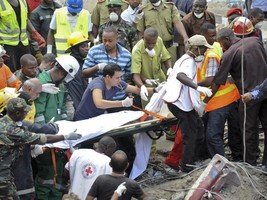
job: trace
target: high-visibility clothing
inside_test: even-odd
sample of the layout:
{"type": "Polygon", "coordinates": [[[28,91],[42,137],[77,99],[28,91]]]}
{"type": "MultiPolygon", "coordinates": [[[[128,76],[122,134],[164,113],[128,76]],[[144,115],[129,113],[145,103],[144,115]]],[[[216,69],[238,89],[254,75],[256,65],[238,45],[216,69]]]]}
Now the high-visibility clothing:
{"type": "MultiPolygon", "coordinates": [[[[71,34],[72,32],[70,25],[68,21],[67,16],[68,12],[66,7],[62,7],[64,8],[57,9],[55,10],[56,22],[56,32],[54,35],[56,46],[57,56],[59,56],[65,54],[65,50],[68,48],[67,45],[67,40],[71,34]]],[[[89,28],[88,25],[89,12],[86,10],[82,9],[79,15],[75,26],[73,32],[77,31],[83,33],[83,35],[87,36],[89,28]]]]}
{"type": "Polygon", "coordinates": [[[8,1],[9,0],[0,0],[0,44],[4,44],[13,46],[17,46],[21,41],[24,46],[27,46],[29,42],[28,37],[26,31],[27,27],[28,11],[27,4],[26,0],[20,0],[19,2],[20,8],[20,12],[21,24],[19,24],[14,10],[8,1]]]}
{"type": "Polygon", "coordinates": [[[1,68],[0,69],[0,89],[4,89],[2,88],[9,87],[16,88],[17,92],[21,86],[21,81],[13,74],[9,68],[9,67],[4,64],[3,64],[1,68]]]}
{"type": "MultiPolygon", "coordinates": [[[[231,80],[230,82],[226,82],[226,84],[224,85],[220,85],[219,89],[208,103],[205,109],[206,112],[208,112],[216,109],[221,108],[232,103],[232,102],[237,101],[240,97],[240,95],[236,86],[231,80]]],[[[197,73],[198,83],[206,78],[205,76],[208,64],[210,58],[215,58],[218,63],[220,62],[221,54],[219,48],[220,48],[219,43],[215,42],[214,46],[213,44],[214,49],[207,49],[206,55],[203,62],[201,67],[199,68],[198,69],[197,73]]]]}

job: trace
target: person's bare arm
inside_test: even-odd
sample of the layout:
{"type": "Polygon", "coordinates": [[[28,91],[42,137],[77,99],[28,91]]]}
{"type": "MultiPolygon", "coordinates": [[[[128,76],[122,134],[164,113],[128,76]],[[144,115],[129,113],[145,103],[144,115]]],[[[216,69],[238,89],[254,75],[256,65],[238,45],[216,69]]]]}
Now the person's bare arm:
{"type": "Polygon", "coordinates": [[[99,70],[99,67],[97,63],[95,66],[88,68],[82,70],[82,74],[87,78],[93,77],[99,70]]]}
{"type": "Polygon", "coordinates": [[[163,63],[166,69],[167,70],[172,67],[171,60],[172,59],[169,59],[163,62],[163,63]]]}
{"type": "Polygon", "coordinates": [[[103,99],[102,90],[100,89],[94,89],[92,92],[93,101],[96,107],[100,109],[104,109],[118,107],[122,107],[122,101],[112,101],[103,99]]]}
{"type": "Polygon", "coordinates": [[[49,29],[48,35],[47,38],[47,45],[53,45],[54,43],[54,36],[55,30],[49,29]]]}
{"type": "Polygon", "coordinates": [[[212,84],[214,77],[213,75],[212,77],[208,77],[203,80],[199,82],[198,83],[199,86],[208,87],[210,87],[212,84]]]}
{"type": "MultiPolygon", "coordinates": [[[[139,95],[140,95],[140,93],[141,89],[135,86],[130,85],[129,84],[125,90],[126,93],[133,93],[139,95]]],[[[147,88],[149,95],[152,95],[154,92],[154,88],[147,88]]]]}
{"type": "Polygon", "coordinates": [[[178,73],[177,75],[177,79],[183,84],[194,89],[197,89],[198,85],[191,80],[186,74],[182,73],[178,73]]]}
{"type": "Polygon", "coordinates": [[[98,29],[99,27],[93,24],[92,31],[92,35],[93,33],[94,38],[97,38],[98,33],[98,29]]]}
{"type": "Polygon", "coordinates": [[[188,36],[184,27],[183,23],[179,20],[175,22],[174,25],[179,34],[183,37],[184,43],[185,44],[186,44],[188,40],[188,36]]]}
{"type": "Polygon", "coordinates": [[[144,84],[141,78],[140,74],[133,74],[133,80],[134,82],[139,88],[144,84]]]}

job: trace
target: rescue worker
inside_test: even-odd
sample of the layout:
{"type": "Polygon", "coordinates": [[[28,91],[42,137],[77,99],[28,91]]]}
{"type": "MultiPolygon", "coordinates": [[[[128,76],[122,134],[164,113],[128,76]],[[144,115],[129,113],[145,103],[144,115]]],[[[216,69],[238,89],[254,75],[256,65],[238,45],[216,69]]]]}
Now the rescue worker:
{"type": "Polygon", "coordinates": [[[88,84],[88,80],[82,75],[82,67],[85,59],[88,53],[89,47],[88,41],[89,43],[89,39],[80,32],[73,32],[68,39],[67,43],[68,47],[68,48],[65,53],[70,53],[70,55],[74,57],[78,62],[80,67],[74,78],[71,82],[65,84],[68,92],[67,102],[66,103],[67,111],[68,115],[71,115],[71,119],[73,119],[73,117],[74,113],[78,106],[82,98],[83,94],[86,89],[88,84]],[[68,107],[74,107],[74,110],[70,108],[70,113],[68,107]],[[68,105],[69,103],[73,105],[68,105]]]}
{"type": "MultiPolygon", "coordinates": [[[[220,86],[217,93],[213,97],[208,103],[207,105],[203,103],[206,113],[203,118],[204,124],[205,124],[207,145],[210,157],[212,158],[215,154],[217,154],[224,156],[224,143],[223,139],[224,133],[224,128],[226,120],[228,125],[228,143],[232,153],[232,158],[234,161],[238,161],[242,160],[242,141],[239,122],[238,107],[238,101],[240,97],[238,90],[236,86],[231,78],[229,78],[225,85],[220,86]]],[[[216,40],[216,27],[212,24],[206,23],[201,26],[201,33],[206,39],[209,44],[213,46],[213,49],[207,49],[203,61],[199,60],[198,66],[200,66],[197,71],[198,86],[210,87],[212,83],[213,79],[219,68],[219,64],[221,59],[222,51],[220,45],[216,40]]]]}
{"type": "MultiPolygon", "coordinates": [[[[231,29],[227,28],[222,28],[217,34],[217,40],[225,51],[222,57],[220,65],[220,69],[213,79],[212,92],[215,93],[218,89],[220,85],[224,85],[227,81],[228,73],[230,73],[241,95],[242,93],[242,88],[246,92],[251,90],[265,80],[267,72],[267,56],[260,40],[255,37],[249,37],[242,39],[236,37],[231,29]],[[244,73],[243,75],[244,79],[242,80],[241,72],[242,68],[244,73]]],[[[254,103],[246,103],[246,108],[242,102],[239,103],[239,108],[240,124],[244,124],[244,114],[246,111],[245,132],[244,139],[246,147],[243,157],[245,162],[247,162],[252,165],[257,165],[258,131],[258,123],[257,121],[259,116],[264,131],[267,130],[266,123],[267,125],[267,118],[263,117],[267,110],[267,100],[263,99],[254,103]]],[[[263,160],[263,164],[265,164],[266,158],[266,153],[263,160]]],[[[209,98],[205,98],[203,102],[208,102],[209,98]]],[[[248,31],[249,27],[242,27],[248,31]]],[[[243,126],[241,126],[241,134],[243,131],[243,126]]]]}
{"type": "Polygon", "coordinates": [[[148,92],[146,86],[151,85],[149,86],[157,85],[162,82],[166,81],[166,76],[163,70],[163,64],[165,68],[170,74],[172,69],[171,62],[171,57],[164,45],[162,39],[158,35],[158,31],[154,28],[150,27],[145,30],[144,35],[144,39],[140,40],[135,46],[132,53],[132,58],[131,71],[133,75],[133,79],[135,84],[141,89],[141,94],[142,99],[148,100],[148,92]]]}
{"type": "MultiPolygon", "coordinates": [[[[54,12],[56,9],[61,8],[61,5],[56,2],[52,0],[43,0],[38,7],[31,12],[29,17],[32,24],[36,30],[37,31],[38,31],[43,38],[47,39],[49,28],[50,23],[54,12]]],[[[41,50],[42,55],[44,55],[45,54],[47,50],[46,47],[45,48],[41,50]]],[[[55,48],[53,52],[55,55],[56,53],[55,48]]]]}
{"type": "Polygon", "coordinates": [[[36,58],[33,55],[29,54],[24,54],[20,59],[20,61],[21,69],[17,70],[14,74],[18,77],[23,84],[27,79],[34,78],[38,76],[37,71],[37,66],[38,66],[36,58]]]}
{"type": "Polygon", "coordinates": [[[57,57],[61,55],[65,54],[65,50],[67,49],[67,40],[70,36],[72,32],[78,31],[89,38],[92,27],[91,20],[91,16],[89,12],[83,8],[83,0],[67,0],[67,6],[55,10],[51,20],[50,27],[47,38],[47,53],[52,53],[52,47],[55,42],[56,52],[57,57]]]}
{"type": "Polygon", "coordinates": [[[9,56],[10,54],[10,59],[6,60],[5,63],[10,69],[13,72],[21,68],[19,62],[21,56],[29,52],[29,40],[27,34],[27,30],[30,34],[32,39],[37,42],[40,48],[44,48],[46,44],[44,39],[34,28],[28,18],[29,11],[26,0],[14,0],[10,1],[6,0],[1,1],[0,11],[1,15],[0,20],[0,44],[3,45],[9,56]]]}
{"type": "Polygon", "coordinates": [[[17,91],[21,86],[21,81],[13,74],[8,66],[4,64],[4,58],[10,57],[6,54],[6,53],[5,49],[0,44],[0,89],[2,89],[6,87],[11,87],[16,89],[17,91]]]}
{"type": "MultiPolygon", "coordinates": [[[[35,119],[35,123],[44,124],[49,122],[53,117],[55,121],[67,119],[65,108],[65,103],[64,99],[65,91],[63,81],[67,82],[71,81],[79,70],[79,63],[73,56],[65,55],[56,58],[56,62],[51,70],[47,71],[43,71],[38,77],[42,84],[47,83],[53,83],[61,90],[56,94],[49,94],[45,92],[41,93],[38,99],[35,100],[36,112],[35,119]]],[[[37,199],[61,199],[63,186],[61,185],[62,181],[62,174],[64,167],[64,163],[66,159],[65,155],[63,150],[57,149],[46,149],[46,151],[35,159],[37,163],[38,171],[36,177],[35,194],[37,199]],[[55,156],[54,162],[52,162],[51,153],[54,158],[55,156]],[[56,166],[55,172],[53,166],[56,166]],[[56,182],[55,184],[53,180],[55,178],[56,182]]]]}
{"type": "Polygon", "coordinates": [[[131,52],[133,47],[136,43],[138,41],[138,37],[136,27],[132,26],[125,22],[127,21],[122,20],[121,16],[122,10],[121,5],[122,7],[122,0],[110,0],[107,2],[108,12],[109,10],[110,20],[106,23],[102,24],[99,28],[99,41],[102,42],[102,35],[105,28],[112,26],[116,28],[117,29],[118,37],[118,43],[129,51],[131,52]]]}
{"type": "Polygon", "coordinates": [[[1,137],[0,152],[0,156],[2,163],[0,171],[1,178],[0,179],[0,189],[1,187],[0,199],[12,199],[17,200],[19,199],[14,182],[13,174],[11,171],[11,166],[15,164],[15,162],[21,154],[22,151],[25,145],[34,144],[39,144],[52,143],[64,140],[75,140],[81,137],[81,135],[72,132],[64,135],[52,135],[36,134],[27,130],[22,125],[22,121],[30,108],[26,103],[24,99],[18,98],[14,98],[9,100],[6,106],[6,110],[7,114],[2,118],[0,120],[1,137]]]}
{"type": "Polygon", "coordinates": [[[169,2],[164,2],[160,0],[150,0],[147,5],[143,8],[144,15],[140,21],[139,19],[137,26],[137,30],[139,31],[140,37],[143,37],[144,32],[146,28],[151,27],[155,28],[158,32],[159,37],[161,37],[165,46],[170,54],[172,63],[173,65],[176,61],[176,48],[173,44],[173,29],[175,28],[182,37],[185,43],[187,42],[188,38],[187,34],[183,25],[180,19],[180,15],[177,9],[173,3],[169,2]]]}
{"type": "Polygon", "coordinates": [[[104,174],[108,174],[112,172],[112,168],[109,166],[110,158],[115,151],[117,147],[115,140],[109,136],[103,136],[99,141],[96,150],[90,149],[78,149],[73,152],[69,161],[66,165],[68,170],[70,174],[70,191],[78,195],[81,200],[85,200],[88,193],[93,183],[98,176],[104,174]]]}
{"type": "Polygon", "coordinates": [[[178,125],[181,129],[182,133],[183,145],[183,152],[181,160],[179,166],[176,166],[176,169],[179,169],[183,172],[190,172],[193,168],[194,162],[198,161],[202,153],[204,142],[204,129],[202,121],[199,115],[201,107],[200,93],[203,93],[204,95],[211,96],[212,94],[209,88],[203,87],[197,85],[197,69],[196,60],[206,52],[207,48],[212,48],[212,46],[208,44],[204,36],[200,35],[195,35],[188,39],[189,46],[189,50],[176,62],[170,75],[164,87],[166,87],[166,93],[163,97],[163,100],[165,100],[169,109],[178,120],[178,125]]]}
{"type": "MultiPolygon", "coordinates": [[[[107,23],[110,19],[108,8],[107,9],[106,4],[110,1],[106,0],[98,0],[97,3],[94,8],[92,14],[92,23],[93,25],[92,30],[94,38],[97,38],[99,32],[99,28],[102,24],[107,23]]],[[[122,10],[124,10],[128,7],[128,3],[127,1],[123,1],[122,4],[122,10]]]]}

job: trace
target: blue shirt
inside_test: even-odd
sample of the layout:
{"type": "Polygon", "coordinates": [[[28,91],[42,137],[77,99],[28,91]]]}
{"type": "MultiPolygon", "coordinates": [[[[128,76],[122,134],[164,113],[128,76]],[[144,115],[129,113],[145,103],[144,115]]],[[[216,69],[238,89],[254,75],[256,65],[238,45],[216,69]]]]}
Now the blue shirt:
{"type": "MultiPolygon", "coordinates": [[[[90,49],[83,65],[83,70],[89,68],[91,68],[100,63],[115,63],[119,65],[122,69],[122,75],[121,79],[124,81],[127,80],[131,80],[131,53],[126,49],[118,44],[117,45],[118,52],[115,58],[110,57],[106,51],[105,47],[102,43],[98,45],[94,46],[90,49]]],[[[115,100],[120,100],[125,98],[125,93],[126,92],[122,91],[118,93],[112,98],[115,100]]],[[[94,76],[93,78],[100,77],[104,76],[101,72],[97,72],[94,76]]]]}
{"type": "Polygon", "coordinates": [[[109,89],[106,88],[105,82],[103,77],[97,77],[90,82],[86,90],[83,95],[82,99],[76,111],[74,118],[75,121],[82,120],[98,116],[105,113],[105,109],[101,109],[96,107],[93,100],[92,93],[94,89],[98,89],[102,90],[103,99],[106,100],[112,100],[112,99],[117,92],[121,92],[125,90],[128,84],[126,82],[122,81],[121,81],[119,86],[117,87],[114,86],[109,89]]]}

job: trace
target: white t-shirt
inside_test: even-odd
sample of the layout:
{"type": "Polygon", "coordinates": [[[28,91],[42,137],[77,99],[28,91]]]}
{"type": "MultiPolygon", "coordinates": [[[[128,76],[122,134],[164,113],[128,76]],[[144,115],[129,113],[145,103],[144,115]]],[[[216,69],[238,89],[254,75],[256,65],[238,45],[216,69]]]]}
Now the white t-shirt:
{"type": "MultiPolygon", "coordinates": [[[[68,12],[67,11],[68,15],[67,13],[67,19],[70,24],[71,29],[72,33],[74,29],[78,18],[79,16],[79,12],[78,14],[74,16],[68,12]]],[[[55,30],[57,29],[56,24],[56,18],[55,11],[54,13],[51,20],[50,25],[50,29],[55,30]]],[[[88,32],[91,32],[92,30],[92,26],[93,24],[91,22],[91,16],[89,12],[88,19],[88,32]]]]}
{"type": "Polygon", "coordinates": [[[99,153],[94,150],[90,149],[77,149],[79,150],[75,150],[70,159],[68,164],[66,165],[69,170],[70,174],[70,181],[71,185],[70,187],[70,191],[73,192],[79,196],[81,200],[85,200],[88,193],[93,183],[98,176],[104,174],[109,174],[112,172],[112,168],[109,165],[110,159],[108,156],[99,153]]]}

